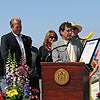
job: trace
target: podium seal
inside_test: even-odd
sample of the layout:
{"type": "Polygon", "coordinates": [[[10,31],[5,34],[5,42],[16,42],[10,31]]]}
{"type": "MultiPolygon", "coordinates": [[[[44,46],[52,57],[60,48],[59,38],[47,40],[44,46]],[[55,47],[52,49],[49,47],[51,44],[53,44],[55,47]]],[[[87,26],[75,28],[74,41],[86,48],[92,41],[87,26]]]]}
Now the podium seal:
{"type": "Polygon", "coordinates": [[[68,71],[67,71],[64,69],[59,69],[55,72],[54,77],[54,79],[57,84],[61,85],[65,85],[69,80],[69,75],[68,71]]]}

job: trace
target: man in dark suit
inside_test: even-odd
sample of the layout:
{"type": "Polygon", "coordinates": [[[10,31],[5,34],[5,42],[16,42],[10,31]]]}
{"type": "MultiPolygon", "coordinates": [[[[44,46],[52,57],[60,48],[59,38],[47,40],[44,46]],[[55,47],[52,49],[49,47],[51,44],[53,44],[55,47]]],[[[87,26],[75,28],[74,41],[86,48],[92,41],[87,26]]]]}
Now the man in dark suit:
{"type": "Polygon", "coordinates": [[[5,87],[4,89],[5,85],[4,74],[4,64],[3,60],[1,56],[1,45],[0,47],[0,93],[6,92],[5,91],[5,87]]]}
{"type": "Polygon", "coordinates": [[[21,33],[22,29],[21,20],[20,18],[12,18],[10,21],[10,26],[12,30],[10,33],[6,34],[1,37],[1,54],[4,61],[4,65],[5,65],[7,61],[9,49],[11,53],[11,55],[12,57],[15,52],[15,55],[16,59],[18,66],[22,55],[22,53],[23,53],[26,60],[26,64],[30,67],[31,67],[32,60],[31,57],[31,53],[30,44],[27,36],[26,36],[22,34],[21,33]]]}
{"type": "MultiPolygon", "coordinates": [[[[29,41],[28,36],[24,35],[21,33],[22,29],[21,19],[19,18],[12,18],[10,21],[11,32],[2,36],[1,39],[1,52],[2,58],[4,62],[4,66],[6,71],[7,71],[6,69],[6,65],[8,58],[9,50],[10,52],[12,59],[15,54],[15,58],[18,66],[20,65],[20,61],[23,61],[21,65],[24,63],[25,65],[26,63],[28,67],[28,71],[31,69],[32,57],[30,45],[29,41]]],[[[24,77],[27,78],[28,80],[28,77],[24,77]]],[[[4,75],[7,76],[7,74],[4,75]]],[[[9,76],[8,78],[10,78],[9,76]]],[[[30,79],[29,80],[30,82],[30,79]]]]}
{"type": "MultiPolygon", "coordinates": [[[[37,66],[36,61],[38,52],[38,48],[37,48],[33,46],[32,45],[32,39],[29,37],[31,36],[28,37],[31,45],[30,49],[31,47],[32,60],[32,66],[29,72],[30,81],[30,85],[31,87],[36,89],[40,91],[39,80],[39,76],[37,71],[37,67],[35,66],[37,66]]],[[[40,92],[37,94],[38,98],[40,98],[40,92]]]]}

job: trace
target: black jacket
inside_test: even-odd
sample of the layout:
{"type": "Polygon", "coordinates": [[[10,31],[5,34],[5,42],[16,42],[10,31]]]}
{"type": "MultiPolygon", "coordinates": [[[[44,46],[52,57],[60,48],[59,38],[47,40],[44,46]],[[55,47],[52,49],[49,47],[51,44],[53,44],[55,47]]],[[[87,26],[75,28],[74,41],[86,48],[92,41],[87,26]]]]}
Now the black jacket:
{"type": "MultiPolygon", "coordinates": [[[[1,54],[4,61],[4,64],[6,64],[8,56],[8,51],[10,50],[11,54],[12,58],[14,53],[15,53],[17,63],[19,66],[19,63],[21,59],[22,54],[20,48],[20,47],[16,39],[16,38],[12,32],[11,32],[7,34],[2,36],[1,39],[1,54]]],[[[24,45],[26,56],[26,61],[27,65],[31,67],[31,61],[32,63],[31,55],[32,57],[31,53],[30,44],[28,37],[24,35],[22,35],[22,40],[24,45]]]]}
{"type": "Polygon", "coordinates": [[[40,62],[52,62],[52,51],[48,51],[44,46],[41,46],[39,49],[36,61],[37,66],[35,67],[37,67],[37,71],[39,76],[40,79],[41,77],[41,67],[40,62]]]}
{"type": "Polygon", "coordinates": [[[1,45],[0,48],[0,76],[3,76],[4,74],[4,62],[1,55],[1,45]]]}

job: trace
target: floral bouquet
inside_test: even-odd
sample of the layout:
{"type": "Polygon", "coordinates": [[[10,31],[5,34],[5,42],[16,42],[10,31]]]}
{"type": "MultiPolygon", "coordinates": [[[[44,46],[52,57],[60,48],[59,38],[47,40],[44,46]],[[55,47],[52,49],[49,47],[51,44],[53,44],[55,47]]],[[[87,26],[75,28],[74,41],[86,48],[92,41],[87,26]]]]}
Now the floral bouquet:
{"type": "Polygon", "coordinates": [[[13,61],[10,53],[10,52],[9,50],[8,60],[6,66],[6,100],[28,100],[29,96],[29,90],[30,92],[29,87],[29,82],[28,71],[28,67],[25,62],[25,58],[24,60],[23,55],[21,60],[20,62],[20,66],[17,65],[15,57],[15,53],[13,56],[13,61]]]}
{"type": "Polygon", "coordinates": [[[30,88],[32,87],[29,87],[29,83],[28,68],[30,67],[28,67],[24,58],[22,54],[22,58],[20,62],[20,66],[17,65],[15,57],[15,53],[13,56],[13,60],[10,53],[10,52],[9,50],[8,58],[6,66],[6,85],[5,87],[6,91],[5,93],[1,93],[0,96],[0,100],[39,100],[37,96],[38,93],[39,92],[33,89],[30,88]]]}

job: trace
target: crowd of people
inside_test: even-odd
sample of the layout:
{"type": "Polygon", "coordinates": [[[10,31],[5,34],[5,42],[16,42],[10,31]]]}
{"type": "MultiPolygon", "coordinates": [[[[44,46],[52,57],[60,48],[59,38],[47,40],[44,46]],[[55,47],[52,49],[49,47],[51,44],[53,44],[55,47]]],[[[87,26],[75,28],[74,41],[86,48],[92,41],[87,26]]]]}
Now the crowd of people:
{"type": "MultiPolygon", "coordinates": [[[[82,30],[82,26],[75,24],[77,23],[71,22],[63,22],[59,27],[59,33],[61,37],[59,40],[57,34],[54,30],[49,30],[46,34],[42,45],[39,48],[32,46],[32,40],[30,36],[27,36],[21,33],[22,29],[22,25],[21,20],[20,18],[12,18],[10,21],[11,32],[3,35],[1,38],[0,53],[0,93],[4,92],[5,91],[4,89],[5,85],[4,83],[5,81],[6,65],[8,57],[9,51],[10,49],[11,55],[12,57],[14,53],[18,66],[20,65],[20,59],[22,56],[23,53],[26,63],[29,67],[28,69],[29,73],[29,81],[30,87],[36,88],[36,89],[40,90],[39,83],[39,79],[41,79],[42,78],[41,73],[41,67],[40,62],[78,62],[81,54],[83,50],[84,45],[82,41],[83,41],[79,36],[79,34],[82,30]]],[[[100,66],[100,54],[99,52],[97,59],[97,63],[95,68],[91,74],[90,75],[91,78],[94,73],[95,73],[100,66]]],[[[40,98],[40,92],[38,95],[38,98],[40,98]]]]}

